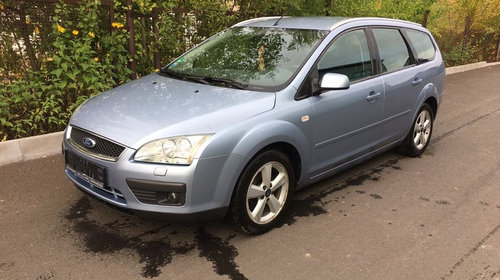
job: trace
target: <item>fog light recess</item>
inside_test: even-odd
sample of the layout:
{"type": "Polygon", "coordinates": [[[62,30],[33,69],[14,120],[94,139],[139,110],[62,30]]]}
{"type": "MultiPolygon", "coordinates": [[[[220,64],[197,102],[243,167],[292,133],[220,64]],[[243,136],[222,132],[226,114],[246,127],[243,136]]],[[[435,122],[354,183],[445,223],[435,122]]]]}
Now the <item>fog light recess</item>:
{"type": "Polygon", "coordinates": [[[126,178],[127,184],[133,193],[139,201],[143,203],[160,205],[171,206],[179,206],[184,205],[185,201],[185,196],[186,188],[185,184],[179,183],[175,183],[154,181],[146,180],[126,178]]]}

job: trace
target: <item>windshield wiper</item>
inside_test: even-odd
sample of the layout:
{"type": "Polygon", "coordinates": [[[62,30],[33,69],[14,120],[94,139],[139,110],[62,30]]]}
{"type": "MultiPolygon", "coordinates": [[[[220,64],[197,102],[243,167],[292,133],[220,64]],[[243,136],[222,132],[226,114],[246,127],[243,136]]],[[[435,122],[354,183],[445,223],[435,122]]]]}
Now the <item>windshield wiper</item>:
{"type": "Polygon", "coordinates": [[[208,81],[203,77],[186,75],[176,72],[167,69],[163,69],[158,73],[165,75],[173,77],[180,79],[193,81],[199,83],[205,84],[208,85],[212,83],[208,81]]]}
{"type": "Polygon", "coordinates": [[[229,79],[224,78],[210,77],[203,77],[202,79],[210,83],[223,83],[231,86],[238,89],[246,89],[248,86],[248,84],[246,84],[229,79]]]}
{"type": "Polygon", "coordinates": [[[187,75],[172,71],[164,68],[164,69],[160,70],[160,74],[166,75],[180,79],[193,81],[199,83],[210,85],[210,84],[219,83],[223,83],[231,86],[238,89],[245,89],[249,86],[247,84],[241,83],[230,79],[213,77],[207,76],[205,77],[201,76],[197,76],[187,75]]]}
{"type": "Polygon", "coordinates": [[[164,74],[164,76],[169,76],[177,78],[183,78],[183,75],[180,74],[169,70],[166,68],[162,68],[164,69],[159,69],[161,70],[157,73],[159,74],[161,74],[159,75],[164,74]]]}

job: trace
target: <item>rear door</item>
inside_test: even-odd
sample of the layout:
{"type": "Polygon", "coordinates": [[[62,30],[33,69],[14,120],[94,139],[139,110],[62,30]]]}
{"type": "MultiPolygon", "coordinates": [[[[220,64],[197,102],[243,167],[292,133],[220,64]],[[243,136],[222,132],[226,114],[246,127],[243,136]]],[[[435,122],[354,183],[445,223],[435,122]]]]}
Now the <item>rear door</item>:
{"type": "Polygon", "coordinates": [[[382,132],[384,143],[390,143],[400,139],[407,134],[415,104],[418,94],[422,91],[425,72],[423,68],[415,67],[417,64],[409,45],[406,41],[402,33],[398,28],[382,27],[377,27],[372,29],[375,44],[378,51],[379,61],[379,71],[384,82],[385,90],[385,103],[383,115],[383,121],[382,132]]]}

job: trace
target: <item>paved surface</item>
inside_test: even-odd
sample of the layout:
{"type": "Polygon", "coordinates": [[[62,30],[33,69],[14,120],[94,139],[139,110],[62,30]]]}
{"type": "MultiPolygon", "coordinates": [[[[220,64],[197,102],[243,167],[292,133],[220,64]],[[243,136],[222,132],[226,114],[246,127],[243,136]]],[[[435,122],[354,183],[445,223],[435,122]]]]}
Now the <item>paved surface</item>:
{"type": "Polygon", "coordinates": [[[252,237],[237,232],[227,223],[188,226],[137,220],[115,212],[87,198],[64,177],[61,155],[7,165],[0,168],[0,279],[140,279],[144,277],[160,279],[442,279],[500,279],[500,65],[448,76],[444,100],[436,122],[431,146],[421,158],[411,159],[389,152],[296,194],[293,208],[285,225],[261,236],[252,237]]]}

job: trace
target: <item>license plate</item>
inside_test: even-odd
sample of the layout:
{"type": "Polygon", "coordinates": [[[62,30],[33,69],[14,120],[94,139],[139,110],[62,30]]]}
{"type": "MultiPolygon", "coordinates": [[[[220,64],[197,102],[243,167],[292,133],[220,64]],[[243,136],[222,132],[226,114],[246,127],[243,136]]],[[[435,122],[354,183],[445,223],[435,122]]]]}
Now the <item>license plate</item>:
{"type": "Polygon", "coordinates": [[[80,157],[69,151],[66,151],[65,154],[66,167],[71,171],[78,177],[94,186],[99,188],[104,189],[106,180],[106,169],[103,167],[88,161],[80,157]]]}

